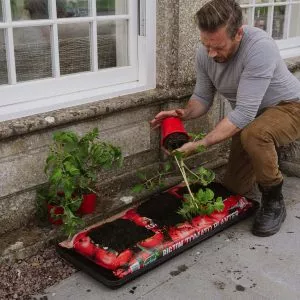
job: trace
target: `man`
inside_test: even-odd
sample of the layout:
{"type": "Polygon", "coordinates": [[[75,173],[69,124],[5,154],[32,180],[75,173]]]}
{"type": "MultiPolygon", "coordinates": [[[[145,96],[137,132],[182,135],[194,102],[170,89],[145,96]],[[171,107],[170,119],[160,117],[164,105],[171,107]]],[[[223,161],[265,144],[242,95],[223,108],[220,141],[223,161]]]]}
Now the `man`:
{"type": "Polygon", "coordinates": [[[256,181],[262,194],[261,208],[255,218],[252,233],[259,236],[269,236],[278,232],[286,216],[286,211],[282,194],[283,177],[278,168],[278,160],[276,148],[300,138],[300,83],[288,70],[274,41],[261,29],[242,26],[242,12],[240,6],[233,0],[213,0],[206,3],[196,14],[196,19],[200,32],[201,45],[197,53],[197,78],[194,92],[185,108],[161,112],[150,122],[153,127],[159,126],[162,119],[171,116],[176,116],[184,120],[196,118],[205,114],[212,104],[215,91],[219,92],[232,103],[233,110],[210,132],[201,141],[185,143],[179,150],[186,155],[193,154],[200,145],[207,147],[221,142],[232,137],[231,149],[227,171],[224,180],[224,185],[230,190],[236,193],[243,194],[250,191],[256,181]]]}

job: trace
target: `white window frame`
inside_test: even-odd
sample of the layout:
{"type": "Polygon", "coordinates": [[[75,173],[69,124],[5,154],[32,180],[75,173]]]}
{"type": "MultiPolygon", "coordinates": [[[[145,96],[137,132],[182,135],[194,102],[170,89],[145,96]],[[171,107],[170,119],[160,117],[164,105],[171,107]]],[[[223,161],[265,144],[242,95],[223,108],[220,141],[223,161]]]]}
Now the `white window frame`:
{"type": "MultiPolygon", "coordinates": [[[[283,6],[283,5],[287,7],[286,26],[285,25],[284,39],[280,40],[275,40],[280,50],[281,55],[284,59],[297,56],[300,56],[300,36],[295,37],[291,38],[288,37],[291,18],[291,10],[292,4],[296,4],[300,5],[300,0],[289,0],[278,2],[273,1],[275,0],[270,0],[269,2],[263,3],[258,3],[254,0],[249,0],[249,4],[241,4],[241,8],[247,8],[252,9],[252,15],[250,19],[251,23],[249,23],[250,26],[254,26],[254,22],[255,10],[256,7],[269,7],[268,18],[268,26],[267,31],[270,36],[272,35],[272,29],[273,19],[274,7],[277,6],[283,6]]],[[[300,19],[299,21],[299,27],[300,25],[300,19]]]]}
{"type": "Polygon", "coordinates": [[[8,85],[0,85],[0,121],[8,120],[55,110],[105,99],[155,88],[156,82],[156,0],[128,0],[128,15],[96,16],[96,0],[90,0],[94,14],[88,17],[67,18],[57,19],[56,14],[56,0],[50,0],[49,10],[50,18],[45,20],[12,21],[10,10],[10,1],[4,0],[3,5],[3,15],[7,17],[0,25],[0,29],[5,28],[5,38],[7,47],[8,85]],[[65,24],[89,22],[91,43],[96,43],[97,36],[96,31],[97,22],[102,20],[129,20],[128,28],[129,66],[98,70],[97,47],[91,53],[91,72],[78,73],[60,77],[59,62],[58,36],[57,24],[65,24]],[[53,78],[29,81],[17,83],[16,78],[13,35],[13,27],[44,26],[52,25],[52,52],[53,78]]]}

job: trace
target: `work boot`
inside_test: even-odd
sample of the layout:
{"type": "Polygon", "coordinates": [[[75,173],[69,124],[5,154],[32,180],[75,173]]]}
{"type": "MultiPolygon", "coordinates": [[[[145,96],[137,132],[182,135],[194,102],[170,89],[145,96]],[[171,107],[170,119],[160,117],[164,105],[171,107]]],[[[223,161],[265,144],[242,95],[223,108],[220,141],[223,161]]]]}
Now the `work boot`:
{"type": "Polygon", "coordinates": [[[261,236],[263,237],[270,236],[278,232],[286,216],[286,211],[283,198],[282,191],[282,187],[283,181],[279,184],[274,186],[269,187],[265,187],[259,186],[259,188],[262,194],[261,207],[256,216],[254,222],[252,233],[257,236],[261,236]]]}

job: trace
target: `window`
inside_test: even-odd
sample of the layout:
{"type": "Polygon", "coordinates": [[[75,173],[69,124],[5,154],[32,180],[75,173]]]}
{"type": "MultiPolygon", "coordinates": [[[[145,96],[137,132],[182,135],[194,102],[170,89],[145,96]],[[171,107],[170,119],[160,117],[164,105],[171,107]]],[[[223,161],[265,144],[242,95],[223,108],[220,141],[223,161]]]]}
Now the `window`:
{"type": "Polygon", "coordinates": [[[295,56],[300,56],[300,0],[240,0],[240,3],[243,10],[244,19],[244,23],[253,26],[258,27],[266,31],[276,40],[279,47],[284,58],[295,56]]]}
{"type": "Polygon", "coordinates": [[[0,120],[5,120],[103,99],[155,87],[155,32],[155,1],[137,0],[0,0],[0,120]]]}

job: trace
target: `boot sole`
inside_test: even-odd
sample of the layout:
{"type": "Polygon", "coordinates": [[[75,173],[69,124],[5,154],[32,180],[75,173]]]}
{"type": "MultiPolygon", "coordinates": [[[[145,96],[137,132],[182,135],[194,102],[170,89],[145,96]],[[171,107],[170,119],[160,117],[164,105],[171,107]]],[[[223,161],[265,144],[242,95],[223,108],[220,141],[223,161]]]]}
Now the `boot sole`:
{"type": "Polygon", "coordinates": [[[270,230],[266,231],[261,231],[254,229],[252,229],[252,234],[256,236],[263,237],[267,237],[275,234],[280,230],[281,226],[284,221],[286,217],[286,211],[285,209],[284,214],[280,223],[280,224],[270,230]]]}

